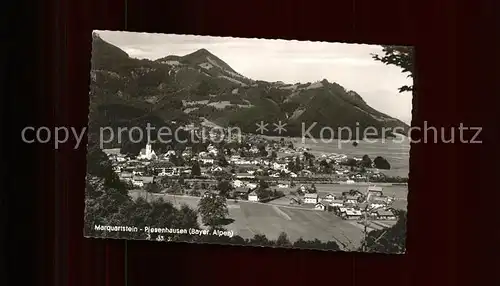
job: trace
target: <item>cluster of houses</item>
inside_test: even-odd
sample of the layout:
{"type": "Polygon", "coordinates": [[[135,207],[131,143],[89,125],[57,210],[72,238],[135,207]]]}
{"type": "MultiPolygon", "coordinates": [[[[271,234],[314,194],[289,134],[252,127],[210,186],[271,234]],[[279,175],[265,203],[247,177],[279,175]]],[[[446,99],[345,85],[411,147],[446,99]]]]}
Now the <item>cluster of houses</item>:
{"type": "Polygon", "coordinates": [[[124,172],[120,173],[120,179],[125,182],[129,183],[135,187],[139,187],[140,188],[145,187],[145,185],[149,183],[153,183],[155,177],[151,176],[145,176],[140,172],[132,171],[130,172],[124,172]]]}
{"type": "MultiPolygon", "coordinates": [[[[181,166],[158,168],[150,175],[159,177],[166,176],[174,177],[191,174],[190,166],[196,161],[203,167],[202,176],[209,178],[213,173],[227,171],[225,167],[221,166],[216,158],[220,158],[221,152],[227,163],[234,169],[240,170],[235,173],[235,179],[254,179],[256,175],[264,175],[270,178],[282,178],[315,177],[320,161],[336,164],[335,171],[329,176],[335,180],[347,183],[366,180],[367,173],[362,174],[340,163],[347,161],[347,156],[343,154],[324,154],[314,159],[313,165],[309,162],[305,162],[306,153],[304,153],[307,149],[301,148],[292,149],[288,147],[283,147],[277,143],[268,143],[264,148],[268,156],[258,156],[263,151],[256,144],[244,150],[250,156],[240,156],[241,150],[230,149],[221,150],[213,145],[208,145],[204,151],[195,153],[188,147],[180,153],[186,165],[181,166]],[[300,170],[289,168],[297,161],[304,163],[300,170]],[[272,152],[280,152],[282,156],[272,156],[272,152]]],[[[152,148],[151,144],[147,144],[139,153],[136,158],[131,158],[121,154],[119,149],[107,149],[103,150],[114,163],[115,170],[124,180],[128,180],[137,186],[141,185],[140,180],[141,176],[131,172],[135,169],[148,166],[151,162],[160,162],[165,163],[172,162],[172,158],[178,156],[179,152],[172,150],[167,151],[163,154],[157,154],[152,148]]],[[[376,176],[381,173],[370,170],[370,176],[376,176]]]]}
{"type": "Polygon", "coordinates": [[[323,197],[319,197],[318,193],[307,193],[307,188],[302,200],[295,197],[290,199],[290,204],[300,204],[313,205],[316,210],[325,211],[332,211],[341,217],[348,220],[355,219],[366,218],[380,220],[397,220],[396,216],[393,211],[389,206],[393,199],[393,198],[383,195],[383,190],[381,187],[373,186],[368,186],[366,193],[366,195],[358,191],[351,191],[340,195],[332,194],[328,194],[323,197]]]}
{"type": "MultiPolygon", "coordinates": [[[[258,146],[250,144],[243,152],[248,155],[242,156],[242,150],[228,149],[220,149],[210,143],[204,151],[195,152],[187,146],[182,152],[170,150],[158,155],[153,149],[151,144],[147,144],[139,153],[136,158],[131,158],[120,153],[120,149],[103,149],[113,164],[115,171],[121,180],[130,183],[133,187],[141,188],[161,177],[177,177],[191,175],[193,162],[198,162],[202,177],[212,180],[217,172],[226,172],[231,174],[231,184],[236,189],[253,190],[257,188],[257,176],[265,176],[278,179],[282,178],[286,180],[298,177],[308,177],[316,175],[313,170],[319,170],[320,162],[335,163],[335,170],[333,174],[339,180],[349,184],[364,179],[367,173],[361,174],[342,164],[349,158],[343,154],[324,154],[313,159],[307,158],[307,148],[295,148],[274,142],[268,142],[264,147],[264,153],[261,141],[258,146]],[[172,158],[182,156],[184,164],[168,164],[163,167],[148,168],[152,163],[163,163],[172,162],[172,158]],[[297,162],[303,162],[301,170],[290,168],[297,162]],[[218,163],[222,156],[227,163],[224,167],[218,163]],[[277,152],[281,153],[281,156],[272,156],[277,152]],[[261,154],[268,153],[267,157],[261,154]]],[[[321,198],[314,192],[309,193],[304,189],[303,201],[293,197],[289,203],[313,205],[315,209],[325,211],[334,211],[344,219],[354,219],[366,215],[366,204],[372,210],[368,215],[383,219],[393,219],[394,215],[387,206],[391,200],[383,195],[380,187],[370,186],[365,195],[359,192],[340,195],[328,194],[321,198]]],[[[260,201],[254,190],[248,193],[248,201],[260,201]]],[[[279,190],[290,188],[289,184],[281,183],[276,186],[279,190]]]]}

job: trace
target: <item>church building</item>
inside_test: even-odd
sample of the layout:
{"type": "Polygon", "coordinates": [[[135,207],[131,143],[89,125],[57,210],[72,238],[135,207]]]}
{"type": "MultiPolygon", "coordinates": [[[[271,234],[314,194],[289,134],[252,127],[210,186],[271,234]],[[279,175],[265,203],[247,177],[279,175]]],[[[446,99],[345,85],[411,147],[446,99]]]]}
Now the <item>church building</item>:
{"type": "Polygon", "coordinates": [[[146,148],[141,149],[141,150],[137,158],[137,159],[148,160],[155,159],[156,157],[156,155],[150,143],[147,143],[146,148]]]}

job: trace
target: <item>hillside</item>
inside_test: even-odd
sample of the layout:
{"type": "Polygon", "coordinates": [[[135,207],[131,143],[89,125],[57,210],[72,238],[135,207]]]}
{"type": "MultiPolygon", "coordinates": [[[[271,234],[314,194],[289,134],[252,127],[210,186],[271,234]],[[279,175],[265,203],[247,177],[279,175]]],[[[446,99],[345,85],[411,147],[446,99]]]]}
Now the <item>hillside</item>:
{"type": "Polygon", "coordinates": [[[137,125],[142,126],[148,122],[157,125],[182,125],[190,123],[197,124],[207,120],[222,126],[238,126],[245,132],[252,133],[256,131],[256,123],[263,121],[270,123],[267,135],[279,135],[273,131],[272,123],[280,121],[287,124],[287,132],[281,136],[301,136],[302,122],[306,127],[318,123],[311,134],[318,137],[321,126],[328,126],[335,130],[339,127],[355,127],[358,121],[361,133],[367,126],[372,126],[378,130],[389,127],[403,127],[406,131],[409,127],[404,123],[372,108],[355,91],[348,91],[338,84],[324,80],[313,83],[296,84],[274,83],[249,79],[235,71],[225,62],[204,48],[184,56],[170,55],[154,61],[130,58],[125,52],[101,39],[98,35],[94,35],[93,40],[90,97],[90,131],[95,132],[99,126],[128,126],[137,125]]]}

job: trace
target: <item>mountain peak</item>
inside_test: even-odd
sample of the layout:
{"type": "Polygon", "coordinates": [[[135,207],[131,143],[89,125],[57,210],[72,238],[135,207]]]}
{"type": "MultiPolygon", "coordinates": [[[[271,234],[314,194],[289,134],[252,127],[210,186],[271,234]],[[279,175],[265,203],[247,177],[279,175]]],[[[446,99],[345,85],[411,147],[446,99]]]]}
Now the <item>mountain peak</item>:
{"type": "Polygon", "coordinates": [[[202,54],[211,55],[213,56],[214,55],[207,50],[208,49],[202,48],[194,52],[195,53],[202,54]]]}
{"type": "Polygon", "coordinates": [[[197,50],[196,51],[184,56],[183,57],[183,58],[188,59],[193,59],[206,60],[206,57],[211,57],[215,58],[220,61],[222,61],[216,57],[216,56],[206,49],[204,48],[202,48],[197,50]]]}

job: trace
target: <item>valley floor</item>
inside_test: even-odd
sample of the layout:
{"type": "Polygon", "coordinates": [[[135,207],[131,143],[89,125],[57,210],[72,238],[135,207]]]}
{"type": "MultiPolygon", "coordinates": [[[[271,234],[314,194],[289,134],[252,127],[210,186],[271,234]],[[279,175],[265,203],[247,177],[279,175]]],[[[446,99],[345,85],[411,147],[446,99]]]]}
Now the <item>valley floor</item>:
{"type": "MultiPolygon", "coordinates": [[[[344,220],[330,212],[316,210],[311,207],[303,206],[295,206],[287,205],[290,199],[283,198],[266,203],[243,201],[227,200],[229,214],[228,218],[235,220],[225,227],[228,229],[233,230],[235,234],[245,238],[251,238],[257,234],[263,234],[269,239],[277,239],[281,232],[285,232],[292,242],[302,238],[306,240],[336,241],[340,246],[346,244],[353,248],[359,246],[363,237],[363,226],[355,221],[344,220]]],[[[154,200],[162,198],[166,201],[172,202],[175,206],[179,207],[184,204],[196,210],[201,198],[183,195],[151,194],[139,190],[129,191],[132,198],[144,197],[148,200],[154,200]]],[[[368,230],[379,229],[393,225],[395,221],[389,221],[385,222],[379,221],[371,224],[368,230]]],[[[198,222],[201,224],[201,217],[198,222]]]]}

